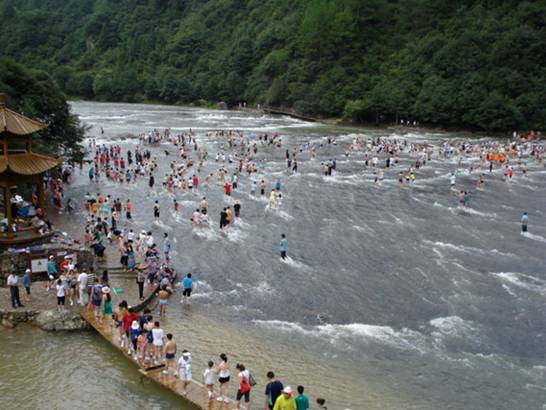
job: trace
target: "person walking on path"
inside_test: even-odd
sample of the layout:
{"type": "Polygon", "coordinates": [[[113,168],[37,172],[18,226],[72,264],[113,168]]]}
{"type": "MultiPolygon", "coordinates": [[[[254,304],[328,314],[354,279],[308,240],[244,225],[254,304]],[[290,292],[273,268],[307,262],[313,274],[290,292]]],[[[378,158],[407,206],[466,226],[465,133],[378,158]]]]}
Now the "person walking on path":
{"type": "Polygon", "coordinates": [[[138,286],[139,294],[139,299],[142,301],[144,298],[144,286],[146,279],[146,272],[142,269],[138,269],[137,272],[137,276],[136,281],[138,286]]]}
{"type": "Polygon", "coordinates": [[[78,276],[77,280],[78,284],[78,302],[81,306],[85,306],[87,304],[88,300],[88,294],[87,290],[88,280],[88,275],[87,273],[82,271],[78,276]]]}
{"type": "Polygon", "coordinates": [[[215,372],[218,373],[218,380],[220,384],[220,396],[215,400],[224,402],[228,404],[230,400],[227,396],[230,378],[230,372],[227,355],[224,353],[220,354],[221,363],[215,368],[215,372]]]}
{"type": "Polygon", "coordinates": [[[7,285],[9,286],[10,290],[11,303],[13,308],[15,309],[18,307],[24,307],[20,300],[19,292],[18,279],[17,275],[16,275],[12,273],[8,276],[7,281],[7,285]]]}
{"type": "Polygon", "coordinates": [[[214,387],[214,362],[209,360],[207,369],[204,371],[203,376],[203,380],[204,384],[208,391],[208,394],[209,400],[212,399],[213,395],[214,387]]]}
{"type": "Polygon", "coordinates": [[[31,271],[30,269],[26,269],[25,273],[22,280],[24,288],[25,288],[27,297],[27,301],[31,299],[31,282],[32,284],[31,275],[31,271]]]}
{"type": "MultiPolygon", "coordinates": [[[[167,341],[164,348],[165,352],[165,370],[161,373],[165,375],[170,375],[170,369],[175,367],[175,360],[177,349],[176,343],[173,339],[173,334],[169,333],[165,336],[167,337],[167,341]]],[[[175,369],[173,373],[177,373],[175,369]]]]}
{"type": "Polygon", "coordinates": [[[191,355],[189,351],[183,349],[182,355],[178,361],[178,370],[179,368],[178,374],[179,378],[183,381],[183,388],[182,395],[187,395],[187,387],[190,383],[192,379],[191,368],[191,355]]]}
{"type": "Polygon", "coordinates": [[[296,402],[294,397],[293,392],[290,386],[286,386],[283,390],[281,395],[277,398],[273,410],[297,410],[296,402]]]}
{"type": "Polygon", "coordinates": [[[251,388],[250,383],[250,373],[248,369],[247,371],[243,364],[237,364],[236,368],[239,370],[238,379],[239,377],[239,386],[236,397],[237,405],[237,409],[240,409],[240,402],[243,397],[246,404],[246,408],[250,410],[250,392],[251,388]]]}
{"type": "Polygon", "coordinates": [[[298,395],[295,398],[297,409],[298,410],[308,410],[309,408],[309,400],[307,396],[303,394],[304,392],[304,386],[300,385],[297,388],[298,395]]]}
{"type": "Polygon", "coordinates": [[[167,306],[168,304],[168,299],[170,295],[171,294],[167,291],[166,286],[163,286],[161,290],[159,292],[159,313],[160,317],[165,315],[167,306]]]}
{"type": "Polygon", "coordinates": [[[281,234],[281,240],[279,244],[280,251],[281,257],[282,259],[286,259],[287,255],[288,247],[288,242],[286,238],[286,236],[283,232],[283,234],[281,234]]]}
{"type": "Polygon", "coordinates": [[[277,399],[281,394],[284,388],[282,382],[281,382],[275,378],[274,372],[270,371],[266,374],[269,381],[266,386],[265,393],[265,400],[264,409],[272,410],[273,409],[277,399]]]}
{"type": "Polygon", "coordinates": [[[527,232],[528,228],[527,229],[528,221],[528,216],[527,212],[524,212],[521,219],[522,228],[522,232],[527,232]]]}

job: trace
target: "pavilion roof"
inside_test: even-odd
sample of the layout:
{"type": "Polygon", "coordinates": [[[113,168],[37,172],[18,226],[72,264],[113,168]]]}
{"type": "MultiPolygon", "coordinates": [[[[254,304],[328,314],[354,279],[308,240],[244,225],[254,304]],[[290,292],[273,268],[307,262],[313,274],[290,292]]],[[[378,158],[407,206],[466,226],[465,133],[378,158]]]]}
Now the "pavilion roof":
{"type": "Polygon", "coordinates": [[[52,157],[31,152],[27,153],[10,154],[4,157],[0,157],[0,174],[8,170],[9,170],[17,174],[28,175],[34,175],[42,173],[61,164],[62,160],[52,157]]]}
{"type": "Polygon", "coordinates": [[[48,125],[39,121],[34,120],[7,108],[5,104],[5,94],[0,94],[0,133],[5,132],[16,135],[28,135],[46,128],[48,125]]]}

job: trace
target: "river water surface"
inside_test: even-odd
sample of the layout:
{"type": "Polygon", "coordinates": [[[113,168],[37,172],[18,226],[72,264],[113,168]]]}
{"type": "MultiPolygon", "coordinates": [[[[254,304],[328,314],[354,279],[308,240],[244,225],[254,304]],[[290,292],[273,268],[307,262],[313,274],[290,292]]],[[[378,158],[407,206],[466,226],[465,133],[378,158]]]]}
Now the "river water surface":
{"type": "MultiPolygon", "coordinates": [[[[205,135],[214,129],[239,129],[251,136],[278,131],[289,149],[307,141],[318,145],[325,135],[336,135],[337,143],[317,150],[317,159],[301,153],[298,175],[287,175],[283,149],[260,148],[258,156],[267,160],[263,175],[270,185],[280,178],[284,195],[283,212],[269,212],[264,202],[249,196],[249,178],[243,177],[233,197],[242,201],[242,220],[224,236],[217,228],[220,209],[229,203],[218,186],[201,189],[200,195],[176,194],[182,206],[182,217],[170,212],[173,195],[161,189],[162,176],[178,154],[169,144],[151,150],[161,161],[155,189],[149,190],[144,178],[134,185],[118,186],[104,181],[98,186],[89,186],[85,168],[66,194],[82,203],[85,191],[106,192],[123,200],[129,196],[135,204],[134,230],[151,228],[157,241],[166,230],[174,239],[174,264],[178,270],[195,272],[195,299],[189,308],[171,304],[163,327],[174,334],[180,346],[194,352],[194,377],[199,377],[206,361],[223,351],[255,372],[259,383],[252,397],[261,404],[265,371],[274,370],[285,384],[304,384],[312,397],[325,396],[331,409],[539,409],[546,405],[546,365],[545,320],[546,274],[544,267],[546,236],[544,208],[545,168],[529,161],[529,178],[516,174],[514,182],[504,183],[498,170],[488,175],[483,191],[474,191],[475,176],[461,170],[456,188],[472,191],[470,209],[458,210],[456,192],[449,189],[449,174],[456,169],[457,161],[432,159],[420,172],[412,187],[398,187],[398,171],[416,159],[402,154],[400,168],[386,173],[382,186],[373,185],[373,171],[365,169],[363,153],[344,154],[355,135],[405,138],[410,142],[440,143],[447,135],[414,132],[396,135],[385,129],[352,129],[309,123],[289,118],[237,112],[162,106],[73,102],[73,109],[89,126],[98,143],[117,143],[134,150],[139,140],[129,137],[155,128],[197,132],[198,142],[212,154],[224,150],[221,142],[205,135]],[[207,196],[214,227],[208,233],[193,232],[188,218],[203,194],[207,196]],[[282,263],[277,252],[280,233],[287,233],[291,259],[282,263]],[[332,177],[322,177],[320,161],[336,157],[338,172],[332,177]],[[530,236],[520,236],[519,219],[524,210],[530,213],[530,236]],[[162,205],[161,223],[153,223],[152,205],[155,199],[162,205]]],[[[83,397],[94,396],[116,408],[181,408],[175,397],[154,385],[140,384],[137,371],[93,333],[54,335],[27,330],[0,333],[4,368],[0,390],[24,384],[24,403],[15,392],[9,396],[12,403],[42,405],[42,397],[52,398],[59,408],[75,406],[83,397]],[[32,359],[32,369],[20,369],[20,357],[32,359]],[[54,388],[69,390],[61,398],[54,396],[54,388]]],[[[75,235],[84,215],[78,213],[67,230],[75,235]]],[[[216,171],[218,166],[212,158],[201,175],[216,171]]]]}

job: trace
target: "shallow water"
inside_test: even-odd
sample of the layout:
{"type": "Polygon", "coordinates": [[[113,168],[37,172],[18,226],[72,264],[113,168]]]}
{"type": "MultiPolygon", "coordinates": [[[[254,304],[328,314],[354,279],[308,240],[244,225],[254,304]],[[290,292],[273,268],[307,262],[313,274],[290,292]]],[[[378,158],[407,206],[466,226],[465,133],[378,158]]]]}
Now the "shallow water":
{"type": "MultiPolygon", "coordinates": [[[[194,366],[225,350],[236,360],[242,360],[259,375],[273,368],[286,384],[304,383],[312,397],[326,396],[332,409],[405,408],[428,409],[540,409],[546,402],[546,350],[544,346],[546,279],[544,268],[544,168],[530,163],[529,179],[517,175],[512,183],[503,182],[498,171],[488,176],[483,191],[473,190],[475,176],[462,171],[457,178],[457,188],[471,191],[471,209],[457,209],[457,191],[450,191],[448,176],[456,168],[456,161],[433,160],[418,173],[417,181],[410,187],[398,188],[397,169],[386,173],[382,186],[374,186],[372,171],[364,169],[362,153],[343,156],[355,130],[302,122],[294,119],[233,112],[173,107],[75,102],[73,109],[91,126],[100,143],[114,140],[134,150],[136,140],[119,140],[119,134],[137,134],[149,129],[196,130],[199,142],[213,154],[222,149],[220,142],[205,137],[206,130],[222,128],[244,129],[246,133],[280,132],[287,148],[306,141],[319,141],[325,133],[338,135],[338,146],[325,146],[313,161],[304,152],[299,163],[300,175],[289,176],[285,173],[284,150],[260,149],[259,157],[268,159],[264,177],[271,186],[280,177],[284,195],[283,212],[266,210],[267,203],[249,196],[249,182],[245,175],[233,197],[242,201],[242,223],[223,235],[216,228],[221,207],[227,204],[219,186],[200,189],[199,195],[176,194],[182,205],[182,215],[174,216],[171,211],[172,195],[161,191],[161,179],[177,152],[167,144],[152,150],[162,160],[155,189],[150,192],[144,179],[129,187],[105,183],[89,188],[85,170],[67,193],[81,202],[85,190],[102,191],[135,202],[135,230],[151,228],[158,243],[165,230],[177,240],[173,242],[175,266],[181,271],[194,271],[196,280],[194,302],[190,309],[172,304],[164,327],[195,352],[194,366]],[[192,232],[188,217],[202,195],[208,196],[213,227],[210,232],[192,232]],[[281,232],[288,234],[291,260],[281,262],[276,249],[281,232]],[[331,178],[322,177],[320,161],[334,157],[338,158],[338,172],[331,178]],[[520,236],[519,219],[524,209],[530,214],[530,233],[520,236]],[[156,198],[162,206],[161,224],[152,224],[152,203],[156,198]],[[166,162],[162,156],[165,149],[172,153],[166,162]]],[[[397,137],[436,144],[446,136],[428,133],[413,133],[397,137]]],[[[359,130],[367,136],[390,136],[388,130],[359,130]]],[[[218,168],[213,159],[206,165],[201,177],[218,168]]],[[[411,159],[404,153],[401,164],[407,165],[411,159]]]]}

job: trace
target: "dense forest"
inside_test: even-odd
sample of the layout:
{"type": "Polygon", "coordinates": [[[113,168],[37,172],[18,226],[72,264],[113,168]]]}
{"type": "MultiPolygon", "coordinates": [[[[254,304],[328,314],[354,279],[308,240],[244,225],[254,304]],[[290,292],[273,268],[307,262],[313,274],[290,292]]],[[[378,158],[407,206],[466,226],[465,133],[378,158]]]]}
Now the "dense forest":
{"type": "Polygon", "coordinates": [[[546,129],[546,1],[394,0],[0,0],[2,53],[24,64],[43,69],[52,75],[67,95],[89,99],[115,101],[159,101],[167,103],[212,102],[223,101],[232,105],[244,100],[251,104],[290,107],[304,114],[343,117],[366,122],[392,122],[403,118],[422,123],[485,130],[546,129]]]}
{"type": "Polygon", "coordinates": [[[29,69],[7,58],[0,58],[0,92],[7,94],[6,103],[8,108],[34,119],[47,123],[48,127],[37,134],[33,140],[33,149],[38,152],[53,153],[64,157],[79,160],[83,153],[80,143],[83,139],[85,129],[80,123],[78,118],[70,112],[70,107],[65,96],[54,79],[45,72],[37,69],[29,69]]]}

